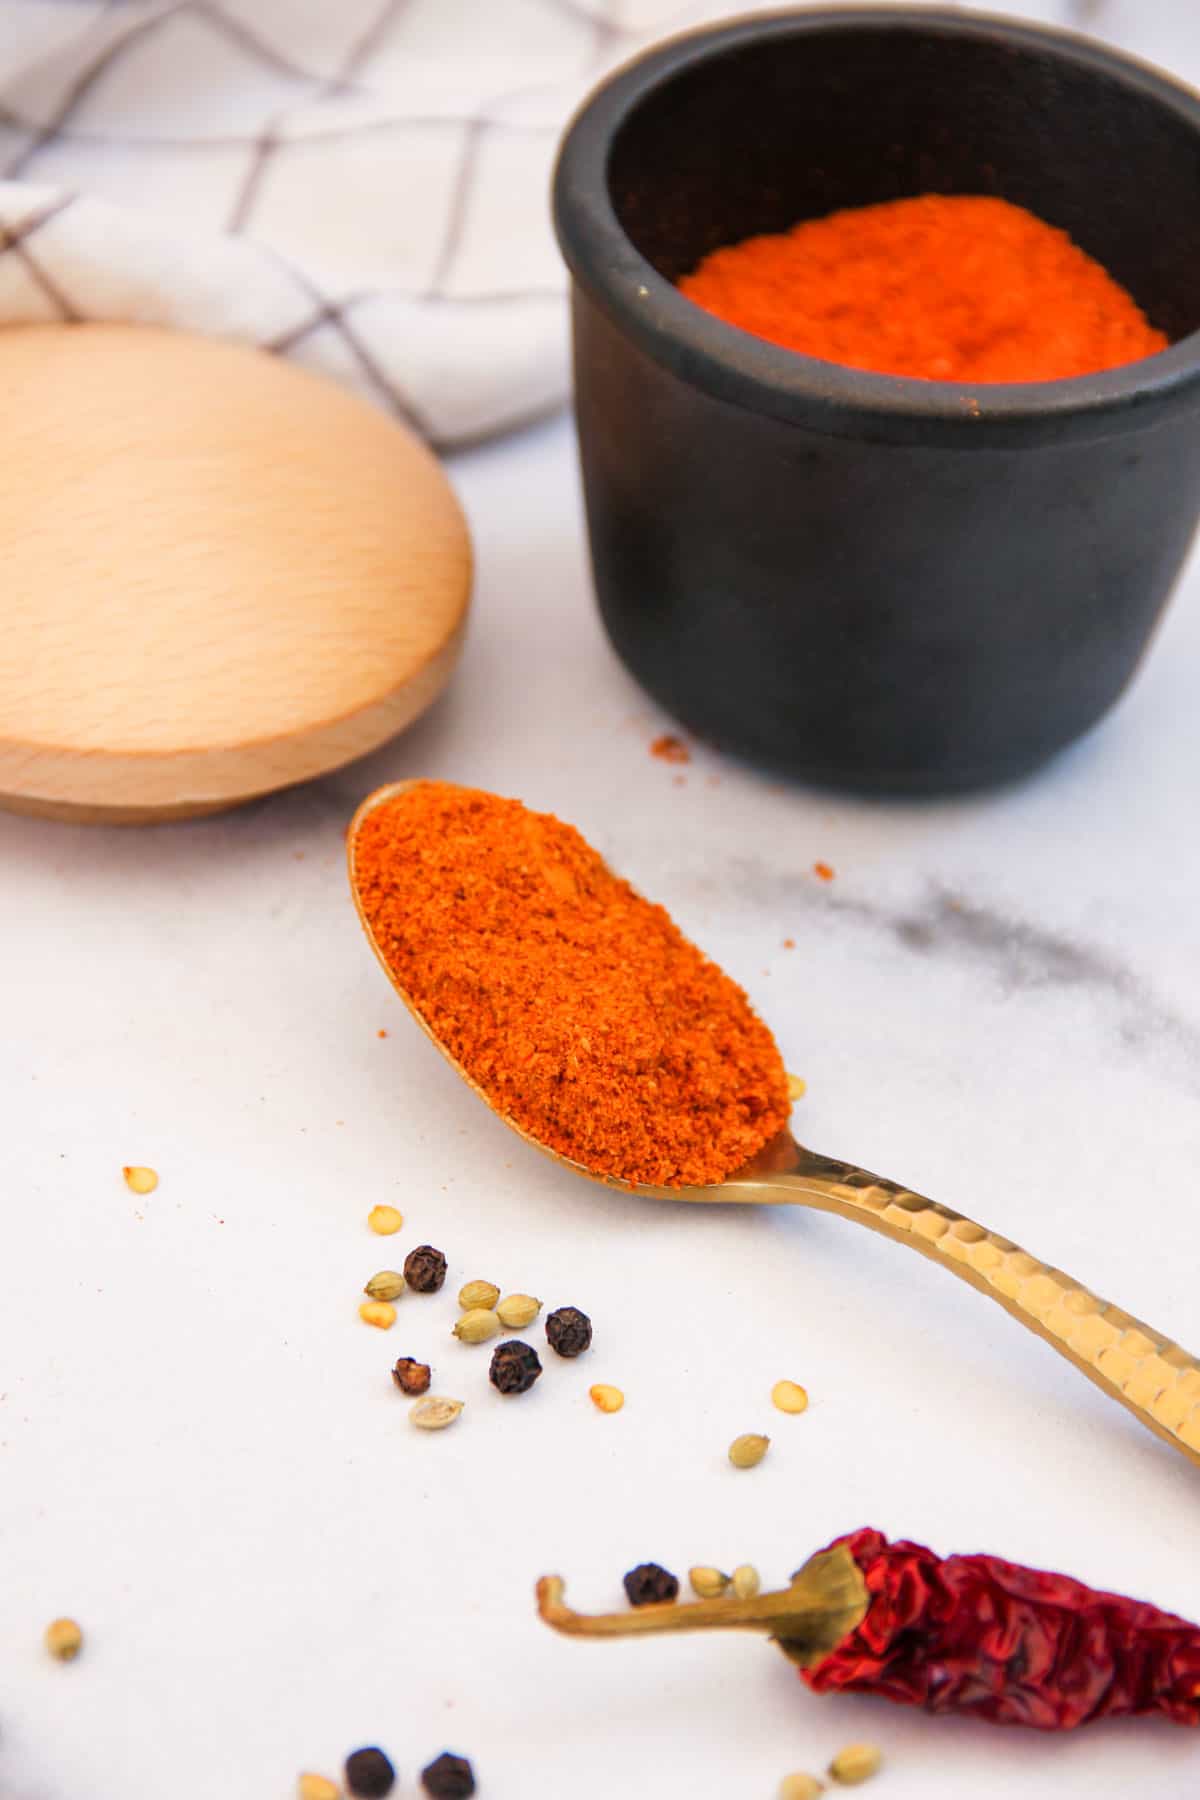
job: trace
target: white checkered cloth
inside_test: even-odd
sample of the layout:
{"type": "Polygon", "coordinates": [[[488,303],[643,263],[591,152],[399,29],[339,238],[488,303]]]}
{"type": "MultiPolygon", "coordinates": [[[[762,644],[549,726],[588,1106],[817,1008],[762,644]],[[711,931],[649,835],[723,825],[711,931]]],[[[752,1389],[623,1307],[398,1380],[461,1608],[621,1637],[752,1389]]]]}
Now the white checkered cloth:
{"type": "MultiPolygon", "coordinates": [[[[664,34],[739,10],[712,0],[0,0],[0,323],[82,319],[137,320],[258,343],[339,378],[400,413],[437,444],[453,445],[515,425],[558,404],[567,388],[564,280],[548,218],[548,178],[556,142],[569,112],[606,70],[664,34]]],[[[1082,0],[1035,0],[1019,10],[1049,19],[1077,14],[1082,0]]]]}

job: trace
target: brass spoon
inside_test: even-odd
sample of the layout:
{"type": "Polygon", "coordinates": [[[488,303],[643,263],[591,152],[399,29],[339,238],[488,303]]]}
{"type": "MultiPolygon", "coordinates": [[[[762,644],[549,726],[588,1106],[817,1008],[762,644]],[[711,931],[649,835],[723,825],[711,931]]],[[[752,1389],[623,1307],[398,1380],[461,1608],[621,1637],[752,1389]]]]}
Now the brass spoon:
{"type": "MultiPolygon", "coordinates": [[[[700,1187],[654,1187],[601,1176],[549,1149],[506,1116],[505,1123],[573,1173],[648,1199],[704,1203],[796,1204],[836,1214],[914,1249],[995,1300],[1024,1326],[1038,1334],[1152,1431],[1200,1466],[1200,1362],[1166,1337],[1001,1236],[954,1211],[861,1168],[803,1148],[783,1129],[757,1156],[721,1183],[700,1187]]],[[[388,978],[415,1019],[472,1089],[491,1105],[487,1095],[448,1052],[392,972],[372,932],[359,897],[355,858],[359,828],[370,812],[418,783],[404,782],[380,788],[363,802],[352,820],[347,839],[350,881],[362,926],[388,978]]]]}

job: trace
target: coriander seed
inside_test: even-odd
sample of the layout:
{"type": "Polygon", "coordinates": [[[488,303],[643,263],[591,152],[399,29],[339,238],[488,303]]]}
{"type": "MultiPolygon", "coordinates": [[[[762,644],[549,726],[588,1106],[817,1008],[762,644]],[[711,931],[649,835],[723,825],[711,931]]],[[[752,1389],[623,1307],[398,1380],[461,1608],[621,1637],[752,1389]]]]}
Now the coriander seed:
{"type": "Polygon", "coordinates": [[[403,1275],[396,1271],[384,1270],[374,1274],[366,1284],[363,1291],[373,1300],[390,1302],[400,1297],[406,1285],[403,1275]]]}
{"type": "Polygon", "coordinates": [[[399,1231],[404,1223],[403,1216],[395,1207],[385,1204],[375,1205],[368,1216],[368,1226],[377,1235],[392,1235],[399,1231]]]}
{"type": "Polygon", "coordinates": [[[421,1783],[432,1800],[469,1800],[477,1789],[472,1767],[467,1758],[445,1751],[421,1772],[421,1783]]]}
{"type": "Polygon", "coordinates": [[[630,1605],[634,1607],[672,1602],[677,1599],[679,1588],[678,1579],[662,1566],[655,1563],[644,1563],[627,1572],[623,1578],[623,1585],[630,1605]]]}
{"type": "Polygon", "coordinates": [[[505,1297],[496,1304],[495,1309],[500,1320],[505,1329],[514,1330],[524,1329],[536,1319],[541,1309],[541,1301],[527,1294],[513,1294],[505,1297]]]}
{"type": "Polygon", "coordinates": [[[689,1582],[694,1593],[703,1600],[720,1597],[730,1586],[731,1577],[713,1566],[694,1566],[689,1571],[689,1582]]]}
{"type": "Polygon", "coordinates": [[[44,1644],[50,1655],[60,1661],[72,1661],[79,1653],[83,1644],[83,1633],[77,1622],[69,1618],[57,1618],[48,1625],[44,1634],[44,1644]]]}
{"type": "Polygon", "coordinates": [[[423,1430],[441,1430],[453,1424],[460,1417],[465,1405],[459,1400],[429,1395],[416,1402],[410,1410],[409,1417],[413,1426],[423,1430]]]}
{"type": "Polygon", "coordinates": [[[532,1347],[518,1340],[508,1340],[496,1347],[492,1356],[488,1378],[500,1393],[508,1395],[524,1393],[532,1387],[542,1372],[542,1366],[537,1353],[532,1347]]]}
{"type": "Polygon", "coordinates": [[[771,1400],[775,1407],[782,1412],[789,1414],[801,1414],[807,1409],[809,1402],[807,1391],[799,1384],[789,1380],[781,1380],[775,1383],[771,1391],[771,1400]]]}
{"type": "Polygon", "coordinates": [[[877,1773],[882,1763],[882,1753],[876,1746],[866,1743],[855,1743],[844,1747],[831,1761],[828,1772],[834,1781],[842,1785],[858,1785],[865,1782],[877,1773]]]}
{"type": "Polygon", "coordinates": [[[565,1358],[575,1358],[588,1349],[592,1340],[592,1327],[589,1317],[575,1306],[560,1308],[548,1315],[545,1324],[546,1337],[551,1347],[559,1355],[565,1358]]]}
{"type": "Polygon", "coordinates": [[[589,1390],[589,1396],[595,1406],[603,1413],[615,1413],[623,1408],[625,1397],[621,1389],[609,1384],[595,1384],[589,1390]]]}
{"type": "Polygon", "coordinates": [[[395,1771],[391,1762],[381,1749],[373,1746],[360,1749],[347,1756],[344,1767],[345,1781],[348,1792],[358,1800],[381,1800],[391,1792],[395,1784],[395,1771]]]}
{"type": "Polygon", "coordinates": [[[733,1466],[740,1469],[747,1469],[758,1465],[765,1458],[771,1439],[761,1434],[749,1433],[738,1436],[729,1447],[728,1457],[733,1466]]]}
{"type": "Polygon", "coordinates": [[[321,1775],[312,1773],[304,1773],[298,1778],[297,1793],[298,1800],[341,1800],[341,1791],[336,1783],[321,1775]]]}
{"type": "Polygon", "coordinates": [[[466,1344],[479,1344],[498,1334],[501,1328],[500,1320],[494,1311],[483,1308],[476,1308],[463,1313],[453,1327],[453,1335],[466,1344]]]}
{"type": "Polygon", "coordinates": [[[463,1311],[482,1309],[493,1310],[500,1297],[500,1290],[495,1284],[482,1280],[476,1280],[466,1283],[458,1292],[458,1304],[463,1311]]]}
{"type": "Polygon", "coordinates": [[[123,1166],[123,1177],[130,1190],[139,1195],[147,1195],[155,1190],[159,1181],[158,1173],[151,1167],[136,1166],[123,1166]]]}
{"type": "Polygon", "coordinates": [[[393,1304],[382,1301],[369,1300],[361,1303],[358,1309],[360,1319],[365,1323],[380,1329],[390,1329],[396,1318],[396,1310],[393,1304]]]}
{"type": "Polygon", "coordinates": [[[804,1097],[807,1090],[807,1085],[804,1079],[789,1073],[787,1077],[788,1091],[788,1098],[793,1101],[804,1097]]]}
{"type": "Polygon", "coordinates": [[[431,1367],[410,1357],[400,1357],[392,1368],[392,1379],[401,1392],[411,1396],[420,1396],[428,1391],[431,1379],[431,1367]]]}
{"type": "Polygon", "coordinates": [[[439,1291],[444,1283],[447,1267],[446,1258],[442,1252],[427,1244],[418,1246],[407,1255],[404,1264],[404,1275],[408,1284],[415,1292],[427,1294],[439,1291]]]}
{"type": "Polygon", "coordinates": [[[778,1790],[778,1800],[816,1800],[825,1790],[825,1784],[817,1778],[805,1772],[795,1772],[783,1777],[778,1790]]]}
{"type": "Polygon", "coordinates": [[[761,1580],[758,1570],[752,1565],[740,1565],[734,1569],[730,1583],[733,1594],[739,1599],[749,1599],[754,1597],[760,1592],[761,1580]]]}

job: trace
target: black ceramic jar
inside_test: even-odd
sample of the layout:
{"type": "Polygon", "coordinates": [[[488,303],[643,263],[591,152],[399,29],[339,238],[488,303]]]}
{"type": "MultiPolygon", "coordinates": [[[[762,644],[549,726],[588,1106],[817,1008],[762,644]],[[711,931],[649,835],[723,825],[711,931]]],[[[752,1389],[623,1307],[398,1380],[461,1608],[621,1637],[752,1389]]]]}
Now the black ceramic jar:
{"type": "Polygon", "coordinates": [[[649,692],[693,731],[747,757],[806,778],[871,789],[934,792],[997,782],[1032,769],[1089,728],[1117,699],[1137,666],[1183,561],[1200,507],[1200,246],[1200,100],[1154,71],[1074,35],[958,12],[894,8],[769,13],[673,40],[615,75],[588,101],[567,132],[555,176],[556,229],[573,278],[576,410],[595,581],[604,622],[617,651],[649,692]],[[836,209],[928,192],[998,194],[1064,229],[1132,293],[1172,346],[1154,357],[1101,374],[1046,383],[966,386],[869,374],[790,352],[730,327],[684,298],[672,284],[712,248],[836,209]]]}

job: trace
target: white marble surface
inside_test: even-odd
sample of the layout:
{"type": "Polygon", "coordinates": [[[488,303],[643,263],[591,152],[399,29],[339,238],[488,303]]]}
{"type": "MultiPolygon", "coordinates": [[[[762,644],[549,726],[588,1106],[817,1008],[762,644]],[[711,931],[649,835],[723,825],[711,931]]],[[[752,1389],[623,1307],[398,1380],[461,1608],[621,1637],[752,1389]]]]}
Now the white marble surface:
{"type": "Polygon", "coordinates": [[[1200,1737],[1160,1723],[1118,1723],[1059,1740],[808,1695],[770,1646],[739,1638],[591,1647],[558,1641],[532,1615],[533,1578],[559,1569],[580,1604],[611,1605],[632,1562],[756,1561],[773,1584],[837,1532],[868,1522],[945,1550],[987,1548],[1200,1614],[1195,1528],[1200,1476],[997,1309],[899,1249],[809,1215],[652,1207],[578,1185],[504,1132],[401,1014],[358,932],[342,874],[342,825],[376,783],[421,771],[496,788],[565,814],[744,981],[810,1088],[798,1124],[809,1143],[865,1161],[983,1218],[1190,1344],[1198,1344],[1196,1179],[1200,1081],[1200,850],[1194,826],[1200,599],[1193,570],[1135,692],[1094,737],[1022,789],[950,804],[877,805],[790,790],[699,751],[683,777],[647,752],[662,723],[606,649],[589,600],[570,436],[561,421],[455,463],[480,552],[478,609],[459,680],[428,721],[362,766],[225,819],[140,832],[67,828],[0,815],[5,1217],[0,1282],[0,1791],[5,1800],[288,1800],[299,1768],[329,1768],[363,1740],[388,1746],[412,1794],[416,1767],[447,1743],[474,1756],[488,1800],[550,1795],[769,1796],[788,1767],[818,1767],[847,1739],[877,1739],[889,1758],[878,1800],[1006,1800],[1014,1793],[1183,1800],[1200,1778],[1200,1737]],[[597,1342],[584,1363],[551,1367],[530,1397],[506,1404],[486,1390],[486,1353],[449,1342],[452,1300],[407,1297],[389,1337],[357,1323],[358,1287],[421,1239],[446,1248],[454,1285],[477,1274],[591,1311],[597,1342]],[[439,1387],[469,1400],[462,1424],[440,1439],[410,1432],[386,1371],[399,1352],[431,1353],[439,1387]],[[61,1611],[82,1619],[90,1642],[76,1666],[50,1664],[39,1633],[61,1611]],[[775,1436],[768,1462],[739,1475],[722,1458],[733,1434],[757,1427],[775,1436]],[[773,1415],[766,1395],[782,1374],[811,1388],[806,1417],[773,1415]],[[400,1240],[373,1239],[363,1221],[376,1200],[396,1201],[410,1220],[400,1240]],[[628,1390],[623,1414],[595,1415],[585,1389],[602,1378],[628,1390]],[[161,1170],[158,1192],[138,1201],[119,1174],[133,1160],[161,1170]]]}

